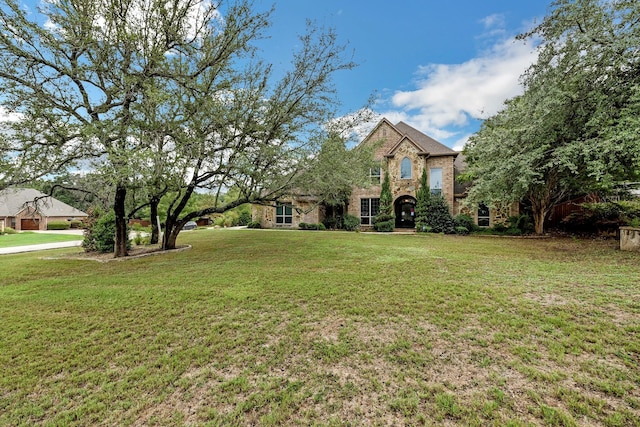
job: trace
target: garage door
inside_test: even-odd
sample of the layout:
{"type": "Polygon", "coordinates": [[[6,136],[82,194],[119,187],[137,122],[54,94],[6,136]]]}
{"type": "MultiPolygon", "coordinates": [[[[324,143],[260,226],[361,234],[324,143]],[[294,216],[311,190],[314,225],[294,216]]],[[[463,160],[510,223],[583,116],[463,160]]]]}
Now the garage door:
{"type": "Polygon", "coordinates": [[[21,230],[39,230],[39,219],[21,219],[21,230]]]}

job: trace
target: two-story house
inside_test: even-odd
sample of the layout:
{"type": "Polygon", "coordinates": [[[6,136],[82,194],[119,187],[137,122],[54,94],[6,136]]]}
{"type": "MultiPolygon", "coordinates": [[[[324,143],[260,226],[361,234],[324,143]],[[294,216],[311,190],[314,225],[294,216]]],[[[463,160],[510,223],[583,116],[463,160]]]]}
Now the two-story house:
{"type": "MultiPolygon", "coordinates": [[[[384,117],[363,140],[359,145],[375,144],[374,160],[379,163],[379,167],[372,168],[370,172],[372,185],[366,188],[355,188],[352,192],[345,212],[360,218],[361,227],[365,229],[373,226],[373,220],[379,211],[381,184],[385,173],[390,173],[390,183],[396,219],[396,228],[414,228],[415,221],[416,192],[419,188],[422,172],[426,169],[429,188],[432,194],[442,195],[446,201],[453,216],[463,212],[473,217],[479,226],[491,226],[497,221],[503,221],[509,215],[517,214],[517,204],[508,213],[499,213],[482,206],[477,210],[471,211],[463,206],[462,202],[465,196],[465,187],[455,179],[465,168],[463,155],[403,122],[394,125],[384,117]]],[[[297,227],[301,222],[312,223],[321,222],[324,218],[324,210],[320,207],[313,209],[309,196],[304,198],[284,200],[275,207],[260,207],[254,210],[254,220],[259,221],[264,228],[285,227],[297,227]]]]}

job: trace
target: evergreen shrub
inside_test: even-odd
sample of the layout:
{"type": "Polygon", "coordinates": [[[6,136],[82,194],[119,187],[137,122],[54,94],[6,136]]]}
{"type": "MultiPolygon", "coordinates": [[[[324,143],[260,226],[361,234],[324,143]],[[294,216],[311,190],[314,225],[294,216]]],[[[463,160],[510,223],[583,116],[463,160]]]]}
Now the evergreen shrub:
{"type": "Polygon", "coordinates": [[[395,216],[391,216],[389,219],[389,215],[381,215],[376,218],[374,225],[374,229],[379,232],[392,232],[395,227],[395,216]]]}
{"type": "Polygon", "coordinates": [[[51,221],[47,223],[47,230],[67,230],[71,228],[71,223],[67,221],[51,221]]]}
{"type": "Polygon", "coordinates": [[[464,214],[460,214],[454,217],[454,221],[456,233],[461,234],[468,234],[477,230],[477,226],[471,216],[464,214]]]}
{"type": "MultiPolygon", "coordinates": [[[[107,213],[103,213],[97,209],[95,210],[90,210],[84,233],[84,239],[82,245],[86,252],[99,252],[104,253],[113,252],[115,247],[115,235],[116,227],[115,214],[112,210],[107,213]]],[[[127,248],[131,248],[131,241],[127,238],[127,248]]],[[[127,236],[130,230],[127,225],[127,236]]]]}
{"type": "Polygon", "coordinates": [[[456,227],[454,220],[449,211],[448,205],[442,196],[432,195],[431,196],[428,201],[426,209],[427,213],[425,220],[425,225],[431,228],[431,232],[437,233],[454,234],[456,231],[455,227],[456,227]]]}
{"type": "Polygon", "coordinates": [[[298,227],[302,230],[326,230],[326,226],[322,223],[307,223],[301,222],[298,227]]]}
{"type": "Polygon", "coordinates": [[[380,211],[373,221],[374,229],[379,232],[392,232],[395,226],[395,216],[393,212],[392,196],[390,186],[389,172],[387,172],[382,184],[380,198],[380,211]]]}
{"type": "Polygon", "coordinates": [[[508,218],[507,222],[509,226],[508,230],[513,230],[510,233],[521,234],[532,234],[535,230],[534,225],[532,219],[529,215],[524,214],[516,216],[512,216],[508,218]],[[518,233],[514,230],[520,231],[518,233]]]}
{"type": "Polygon", "coordinates": [[[357,217],[353,215],[349,214],[345,214],[342,218],[342,221],[343,229],[347,231],[355,231],[359,229],[360,225],[360,219],[357,217]]]}
{"type": "Polygon", "coordinates": [[[340,228],[340,218],[338,217],[328,216],[330,217],[327,217],[322,221],[326,228],[331,230],[335,229],[340,228]]]}

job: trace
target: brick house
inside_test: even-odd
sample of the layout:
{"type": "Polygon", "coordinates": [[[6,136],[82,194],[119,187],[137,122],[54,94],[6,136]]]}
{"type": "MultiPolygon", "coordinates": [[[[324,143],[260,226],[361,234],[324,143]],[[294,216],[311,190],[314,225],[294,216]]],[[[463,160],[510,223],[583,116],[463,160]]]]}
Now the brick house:
{"type": "MultiPolygon", "coordinates": [[[[367,188],[354,188],[349,199],[346,212],[360,218],[361,228],[366,229],[372,227],[374,217],[378,214],[382,181],[385,173],[390,173],[390,183],[396,219],[396,228],[415,228],[415,221],[416,192],[419,187],[423,170],[427,170],[427,180],[431,193],[443,195],[453,216],[462,213],[470,215],[479,226],[491,226],[495,223],[504,221],[507,217],[518,213],[517,204],[513,205],[507,212],[498,212],[483,206],[473,212],[462,204],[467,187],[455,180],[465,167],[463,155],[401,121],[395,125],[383,117],[359,145],[376,144],[374,159],[380,166],[370,170],[372,185],[367,188]]],[[[297,227],[300,222],[321,222],[324,218],[324,211],[321,206],[309,211],[309,201],[291,198],[283,201],[276,207],[262,207],[258,210],[254,209],[254,220],[259,221],[264,228],[281,227],[297,227]]]]}
{"type": "Polygon", "coordinates": [[[11,227],[17,231],[32,230],[47,230],[47,224],[52,221],[64,221],[81,220],[87,217],[87,214],[54,198],[34,189],[17,189],[7,189],[0,192],[0,227],[11,227]]]}

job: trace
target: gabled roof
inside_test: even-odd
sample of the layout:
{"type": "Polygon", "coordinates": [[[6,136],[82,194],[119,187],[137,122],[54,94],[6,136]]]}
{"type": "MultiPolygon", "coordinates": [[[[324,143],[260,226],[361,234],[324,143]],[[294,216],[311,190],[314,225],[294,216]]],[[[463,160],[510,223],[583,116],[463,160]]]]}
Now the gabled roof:
{"type": "Polygon", "coordinates": [[[458,154],[458,152],[453,150],[425,134],[403,122],[400,122],[394,126],[400,133],[405,135],[411,139],[423,152],[427,153],[431,156],[441,156],[450,155],[454,156],[458,154]]]}
{"type": "Polygon", "coordinates": [[[389,151],[385,156],[388,157],[393,157],[396,151],[405,141],[410,144],[414,146],[418,152],[417,154],[423,156],[427,156],[431,153],[424,151],[423,147],[418,144],[411,138],[405,134],[389,151]]]}
{"type": "Polygon", "coordinates": [[[374,127],[360,143],[360,144],[366,141],[368,141],[377,130],[380,127],[384,124],[387,124],[390,128],[394,129],[399,133],[401,134],[389,120],[384,117],[383,117],[374,127]]]}
{"type": "Polygon", "coordinates": [[[34,189],[29,189],[12,188],[0,191],[0,216],[5,217],[11,217],[16,215],[28,206],[33,207],[37,202],[37,209],[40,214],[47,217],[84,217],[89,216],[84,212],[79,210],[39,191],[34,189]]]}

